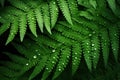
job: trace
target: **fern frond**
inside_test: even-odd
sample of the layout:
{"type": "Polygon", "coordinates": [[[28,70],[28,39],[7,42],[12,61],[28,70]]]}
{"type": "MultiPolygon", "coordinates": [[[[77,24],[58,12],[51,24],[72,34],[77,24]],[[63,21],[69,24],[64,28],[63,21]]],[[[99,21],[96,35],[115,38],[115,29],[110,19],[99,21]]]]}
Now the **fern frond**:
{"type": "Polygon", "coordinates": [[[88,40],[85,40],[82,42],[83,54],[85,60],[89,70],[91,71],[92,69],[92,58],[91,45],[90,39],[86,39],[88,40]]]}
{"type": "Polygon", "coordinates": [[[89,0],[89,4],[90,3],[92,7],[96,9],[97,5],[96,0],[89,0]]]}
{"type": "Polygon", "coordinates": [[[69,6],[66,0],[57,0],[58,2],[58,4],[63,14],[68,22],[72,25],[73,24],[72,21],[70,12],[69,7],[69,6]]]}
{"type": "Polygon", "coordinates": [[[22,15],[19,20],[19,26],[20,36],[20,40],[23,41],[27,28],[27,24],[26,15],[22,15]]]}
{"type": "Polygon", "coordinates": [[[72,16],[76,15],[78,12],[78,8],[77,1],[75,0],[67,0],[68,6],[69,4],[69,9],[72,16]]]}
{"type": "Polygon", "coordinates": [[[31,80],[39,74],[45,66],[47,61],[48,56],[44,56],[39,62],[36,66],[34,70],[31,75],[30,74],[29,80],[31,80]]]}
{"type": "Polygon", "coordinates": [[[50,10],[51,22],[51,27],[52,29],[55,25],[57,21],[59,11],[56,1],[54,0],[55,1],[50,1],[49,6],[50,6],[50,10]]]}
{"type": "Polygon", "coordinates": [[[15,71],[19,71],[21,69],[22,65],[12,62],[8,61],[7,60],[5,64],[4,61],[0,61],[0,64],[4,66],[4,67],[8,67],[7,68],[15,71]]]}
{"type": "Polygon", "coordinates": [[[57,65],[55,73],[54,72],[53,80],[58,77],[67,65],[70,57],[70,49],[68,48],[63,48],[63,50],[61,50],[61,54],[58,65],[57,65]]]}
{"type": "Polygon", "coordinates": [[[117,26],[115,25],[113,26],[110,28],[109,27],[110,40],[113,53],[114,57],[117,63],[118,59],[119,47],[119,30],[117,26]]]}
{"type": "Polygon", "coordinates": [[[55,66],[58,60],[59,56],[59,52],[54,49],[53,48],[51,55],[46,64],[45,70],[42,76],[42,80],[46,80],[47,78],[48,77],[55,66]]]}
{"type": "Polygon", "coordinates": [[[44,4],[42,6],[43,18],[45,27],[47,31],[51,34],[52,34],[51,31],[50,20],[50,16],[49,9],[50,11],[49,6],[47,3],[44,4]]]}
{"type": "Polygon", "coordinates": [[[91,51],[92,49],[92,55],[93,67],[94,68],[96,69],[98,61],[99,61],[99,59],[100,53],[99,55],[100,51],[100,41],[98,37],[99,36],[93,36],[91,40],[92,47],[91,51]]]}
{"type": "Polygon", "coordinates": [[[10,23],[5,23],[7,24],[3,24],[0,28],[0,36],[6,31],[9,29],[10,25],[10,23]]]}
{"type": "Polygon", "coordinates": [[[37,7],[39,8],[35,9],[35,13],[37,21],[37,22],[42,33],[43,33],[43,16],[42,12],[41,7],[37,7]]]}
{"type": "Polygon", "coordinates": [[[110,45],[109,40],[108,31],[105,29],[103,29],[100,34],[101,36],[101,43],[103,56],[105,66],[107,66],[109,54],[109,47],[110,45]]]}
{"type": "Polygon", "coordinates": [[[107,0],[108,3],[113,12],[116,13],[115,10],[116,12],[116,0],[107,0]]]}
{"type": "Polygon", "coordinates": [[[19,56],[6,52],[4,53],[15,63],[23,65],[23,64],[27,63],[27,59],[23,58],[24,57],[19,56]]]}
{"type": "Polygon", "coordinates": [[[9,1],[11,4],[12,5],[21,10],[26,11],[24,12],[29,11],[29,8],[23,1],[19,0],[20,1],[16,0],[11,0],[13,1],[9,0],[9,1]]]}
{"type": "Polygon", "coordinates": [[[76,43],[73,47],[72,50],[72,75],[74,75],[78,68],[81,61],[82,51],[81,44],[76,43]]]}
{"type": "Polygon", "coordinates": [[[6,45],[13,40],[18,31],[18,20],[16,18],[11,25],[10,33],[6,42],[6,45]]]}
{"type": "Polygon", "coordinates": [[[10,79],[2,75],[0,75],[0,78],[4,80],[10,80],[10,79]]]}
{"type": "Polygon", "coordinates": [[[2,67],[4,66],[1,67],[0,65],[0,71],[1,69],[0,74],[1,74],[9,78],[16,77],[17,76],[17,72],[14,71],[7,68],[8,67],[2,67]]]}
{"type": "Polygon", "coordinates": [[[28,21],[29,27],[31,31],[34,35],[35,36],[37,37],[36,28],[36,26],[35,16],[34,12],[31,10],[30,10],[27,15],[27,19],[28,21]]]}
{"type": "Polygon", "coordinates": [[[91,4],[88,2],[91,0],[77,0],[78,4],[83,6],[87,8],[91,8],[91,4]]]}

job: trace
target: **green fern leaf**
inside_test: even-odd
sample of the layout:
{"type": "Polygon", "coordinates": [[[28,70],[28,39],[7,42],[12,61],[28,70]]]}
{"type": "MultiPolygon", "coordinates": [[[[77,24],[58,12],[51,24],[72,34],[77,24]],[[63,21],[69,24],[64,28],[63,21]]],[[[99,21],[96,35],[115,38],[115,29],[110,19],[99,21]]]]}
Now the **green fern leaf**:
{"type": "Polygon", "coordinates": [[[9,0],[9,1],[11,4],[12,5],[17,8],[26,12],[27,11],[29,11],[29,8],[23,1],[19,0],[9,0]]]}
{"type": "Polygon", "coordinates": [[[31,75],[30,74],[29,80],[31,80],[39,74],[42,70],[46,64],[48,56],[44,56],[39,62],[36,66],[34,70],[31,75]]]}
{"type": "Polygon", "coordinates": [[[4,76],[0,74],[0,78],[4,80],[11,80],[9,78],[4,76]]]}
{"type": "Polygon", "coordinates": [[[0,36],[6,31],[9,29],[10,25],[10,23],[7,23],[3,24],[0,28],[0,36]]]}
{"type": "Polygon", "coordinates": [[[116,12],[116,0],[107,0],[108,3],[113,12],[116,13],[115,10],[116,12]]]}
{"type": "Polygon", "coordinates": [[[88,8],[91,8],[91,6],[89,2],[89,0],[77,0],[78,4],[88,8]]]}
{"type": "Polygon", "coordinates": [[[109,42],[109,38],[108,33],[106,29],[102,30],[100,34],[101,34],[101,43],[103,56],[105,66],[107,66],[108,59],[109,55],[109,44],[110,46],[109,42]]]}
{"type": "Polygon", "coordinates": [[[12,78],[17,76],[17,72],[14,71],[9,69],[6,67],[0,66],[0,71],[1,69],[0,74],[1,74],[7,77],[12,78]]]}
{"type": "Polygon", "coordinates": [[[51,32],[50,19],[49,6],[46,2],[44,5],[42,5],[43,18],[45,27],[47,31],[51,34],[53,34],[51,32]]]}
{"type": "Polygon", "coordinates": [[[23,58],[24,57],[18,56],[7,52],[3,53],[5,54],[15,63],[23,65],[23,64],[27,63],[27,59],[23,58]]]}
{"type": "Polygon", "coordinates": [[[117,63],[118,59],[119,47],[119,28],[118,30],[117,26],[112,26],[114,27],[109,28],[110,40],[113,52],[114,57],[117,63]]]}
{"type": "Polygon", "coordinates": [[[26,15],[23,14],[20,18],[19,20],[19,24],[20,36],[20,40],[23,41],[27,28],[27,24],[26,15]]]}
{"type": "Polygon", "coordinates": [[[16,18],[12,23],[10,31],[10,33],[6,42],[6,45],[11,42],[14,38],[18,31],[18,20],[16,18]]]}
{"type": "Polygon", "coordinates": [[[4,66],[4,67],[8,67],[7,68],[15,71],[19,71],[21,69],[22,65],[12,62],[8,61],[4,62],[5,61],[0,61],[0,64],[4,66]]]}
{"type": "Polygon", "coordinates": [[[92,64],[91,51],[91,43],[89,39],[85,39],[87,40],[84,40],[82,44],[83,50],[83,55],[89,70],[91,71],[92,69],[92,64]]]}
{"type": "Polygon", "coordinates": [[[31,10],[27,13],[27,16],[29,27],[34,36],[36,36],[37,38],[36,25],[36,21],[34,12],[31,10]]]}
{"type": "Polygon", "coordinates": [[[74,75],[77,70],[78,69],[81,58],[82,54],[82,49],[80,44],[76,43],[76,45],[75,43],[72,49],[72,75],[74,75]]]}
{"type": "Polygon", "coordinates": [[[80,13],[80,17],[81,16],[86,18],[90,20],[93,20],[93,16],[87,11],[80,11],[79,15],[80,13]]]}
{"type": "Polygon", "coordinates": [[[57,21],[59,11],[56,1],[50,1],[49,6],[50,6],[50,10],[51,22],[51,27],[52,29],[55,25],[57,21]]]}
{"type": "Polygon", "coordinates": [[[57,0],[58,2],[58,4],[63,14],[68,22],[72,25],[73,25],[70,12],[69,7],[69,6],[66,1],[67,0],[57,0]]]}
{"type": "Polygon", "coordinates": [[[89,2],[93,7],[94,8],[96,9],[97,5],[96,0],[89,0],[89,2]]]}
{"type": "Polygon", "coordinates": [[[55,66],[56,62],[57,63],[59,56],[58,58],[59,52],[53,49],[51,55],[46,64],[46,68],[43,74],[42,79],[42,80],[46,80],[46,79],[50,74],[50,73],[55,66]]]}
{"type": "Polygon", "coordinates": [[[77,2],[76,0],[67,0],[69,6],[70,12],[72,15],[76,15],[78,11],[78,7],[77,2]]]}
{"type": "Polygon", "coordinates": [[[53,80],[57,78],[61,73],[67,65],[70,57],[70,49],[68,48],[63,48],[63,50],[61,50],[61,56],[58,64],[55,72],[53,78],[53,80]]]}
{"type": "MultiPolygon", "coordinates": [[[[64,36],[73,39],[73,40],[78,40],[79,41],[79,40],[82,40],[84,38],[84,36],[77,32],[65,27],[65,26],[62,25],[55,25],[58,26],[55,28],[57,31],[61,32],[63,36],[64,35],[64,36]],[[61,27],[62,26],[62,27],[61,27]],[[57,28],[57,29],[56,28],[57,28]],[[72,34],[71,34],[72,33],[72,34]],[[79,35],[78,35],[79,34],[79,35]]],[[[73,27],[74,27],[74,26],[73,27]]]]}
{"type": "MultiPolygon", "coordinates": [[[[84,35],[89,35],[89,31],[88,33],[87,28],[81,26],[83,26],[83,25],[76,23],[73,24],[75,25],[71,25],[67,23],[60,21],[62,22],[58,22],[63,26],[70,28],[68,29],[72,29],[72,30],[84,35]]],[[[59,30],[59,27],[58,28],[59,30]]]]}
{"type": "Polygon", "coordinates": [[[93,36],[91,40],[92,46],[92,55],[93,67],[94,68],[96,69],[98,61],[99,61],[99,59],[100,53],[99,55],[100,51],[100,42],[98,36],[93,36]]]}
{"type": "Polygon", "coordinates": [[[37,21],[37,22],[42,33],[43,33],[43,16],[41,8],[42,7],[35,9],[35,13],[37,21]]]}

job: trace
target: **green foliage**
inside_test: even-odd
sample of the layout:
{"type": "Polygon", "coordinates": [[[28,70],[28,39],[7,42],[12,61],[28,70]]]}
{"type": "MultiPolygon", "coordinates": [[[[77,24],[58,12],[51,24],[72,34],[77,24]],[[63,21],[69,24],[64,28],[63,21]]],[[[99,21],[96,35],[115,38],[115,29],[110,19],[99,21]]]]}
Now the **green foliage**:
{"type": "MultiPolygon", "coordinates": [[[[16,29],[19,29],[20,36],[20,40],[23,41],[25,35],[27,30],[27,26],[29,26],[29,28],[33,35],[37,37],[37,30],[36,25],[38,25],[42,33],[44,30],[43,28],[45,27],[47,31],[51,34],[51,30],[55,25],[57,21],[59,13],[60,8],[67,21],[71,24],[72,24],[71,15],[72,12],[70,12],[69,7],[66,0],[62,1],[64,0],[59,1],[59,0],[58,1],[54,0],[49,1],[45,2],[47,1],[37,0],[38,1],[31,0],[27,1],[21,0],[17,1],[19,0],[9,0],[6,2],[10,3],[6,8],[6,6],[2,8],[1,8],[0,12],[1,10],[0,17],[0,23],[2,24],[0,28],[1,32],[2,31],[0,35],[4,33],[5,33],[5,31],[11,27],[13,26],[11,25],[6,25],[6,24],[10,24],[15,23],[14,20],[15,17],[17,21],[15,22],[19,21],[17,22],[20,24],[16,25],[16,29]],[[7,26],[5,27],[4,27],[5,25],[7,26]],[[3,21],[4,19],[4,23],[3,21]],[[14,17],[11,17],[12,16],[14,17]]],[[[10,38],[8,39],[10,40],[7,40],[6,44],[10,43],[14,38],[16,34],[14,34],[14,37],[10,38]]],[[[2,6],[3,5],[3,1],[1,1],[2,6]]],[[[11,34],[11,30],[10,33],[8,34],[11,34]]],[[[17,31],[16,33],[19,31],[15,30],[17,31]]],[[[13,31],[12,33],[14,33],[13,31]]]]}
{"type": "MultiPolygon", "coordinates": [[[[14,38],[18,31],[20,32],[20,40],[16,37],[12,43],[12,47],[14,46],[16,53],[12,52],[8,52],[2,53],[10,58],[6,61],[0,61],[1,66],[0,67],[0,75],[3,79],[8,80],[8,79],[15,80],[52,80],[56,80],[60,76],[66,71],[68,66],[70,68],[69,72],[73,78],[82,66],[82,69],[84,61],[87,68],[87,72],[90,73],[94,72],[95,69],[99,71],[94,73],[100,73],[98,67],[100,67],[99,62],[104,66],[106,71],[108,67],[108,75],[105,73],[105,77],[95,74],[91,74],[95,76],[88,79],[90,80],[104,80],[110,76],[111,77],[112,72],[119,76],[118,68],[113,71],[112,70],[110,65],[114,63],[118,64],[119,67],[119,38],[120,34],[119,29],[120,31],[119,20],[120,20],[119,15],[120,10],[119,9],[119,1],[115,0],[45,0],[47,1],[39,0],[25,0],[27,1],[19,0],[8,0],[9,6],[0,9],[4,11],[0,13],[1,18],[0,19],[1,26],[0,29],[0,35],[1,35],[10,28],[10,32],[6,44],[10,43],[14,38]],[[28,26],[32,34],[26,31],[28,26]],[[26,32],[27,32],[26,39],[24,39],[26,32]],[[41,32],[37,32],[38,27],[41,32]],[[44,32],[44,26],[47,29],[44,32]],[[22,43],[19,42],[23,41],[22,43]]],[[[85,78],[81,80],[88,80],[87,77],[83,77],[85,78]]]]}

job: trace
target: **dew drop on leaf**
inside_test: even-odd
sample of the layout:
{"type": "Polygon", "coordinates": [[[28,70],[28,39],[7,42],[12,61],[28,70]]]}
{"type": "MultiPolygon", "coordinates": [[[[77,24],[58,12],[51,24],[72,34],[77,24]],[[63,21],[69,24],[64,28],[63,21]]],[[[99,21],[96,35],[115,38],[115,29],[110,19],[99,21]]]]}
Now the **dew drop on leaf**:
{"type": "Polygon", "coordinates": [[[35,54],[33,57],[34,59],[38,57],[36,56],[35,54]]]}
{"type": "Polygon", "coordinates": [[[30,64],[26,63],[27,66],[30,64]]]}
{"type": "Polygon", "coordinates": [[[55,59],[55,57],[52,58],[55,59]]]}
{"type": "Polygon", "coordinates": [[[55,52],[55,49],[53,49],[52,52],[55,52]]]}
{"type": "Polygon", "coordinates": [[[45,69],[48,70],[48,68],[45,69]]]}
{"type": "Polygon", "coordinates": [[[53,60],[52,63],[55,63],[53,60]]]}
{"type": "Polygon", "coordinates": [[[38,52],[38,50],[34,50],[37,52],[38,52]]]}
{"type": "Polygon", "coordinates": [[[95,44],[92,44],[93,47],[95,44]]]}
{"type": "Polygon", "coordinates": [[[89,36],[92,36],[92,34],[89,34],[89,36]]]}
{"type": "Polygon", "coordinates": [[[61,71],[60,67],[58,70],[61,71]]]}
{"type": "Polygon", "coordinates": [[[76,52],[75,54],[77,54],[76,52]]]}

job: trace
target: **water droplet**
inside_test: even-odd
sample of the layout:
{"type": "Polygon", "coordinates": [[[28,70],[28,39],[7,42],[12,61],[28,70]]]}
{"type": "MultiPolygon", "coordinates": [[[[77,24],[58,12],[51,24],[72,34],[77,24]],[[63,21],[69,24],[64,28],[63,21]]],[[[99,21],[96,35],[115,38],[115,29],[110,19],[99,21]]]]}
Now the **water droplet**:
{"type": "Polygon", "coordinates": [[[63,63],[62,63],[63,65],[65,64],[63,63]]]}
{"type": "Polygon", "coordinates": [[[36,56],[35,54],[33,57],[34,59],[38,57],[36,56]]]}
{"type": "Polygon", "coordinates": [[[116,36],[117,36],[117,34],[113,34],[116,36]]]}
{"type": "Polygon", "coordinates": [[[77,54],[76,52],[75,54],[77,54]]]}
{"type": "Polygon", "coordinates": [[[85,43],[88,45],[90,43],[85,43]]]}
{"type": "Polygon", "coordinates": [[[93,35],[94,34],[97,32],[93,31],[93,35]]]}
{"type": "Polygon", "coordinates": [[[55,49],[53,49],[52,52],[55,52],[55,49]]]}
{"type": "Polygon", "coordinates": [[[90,53],[90,51],[86,51],[89,53],[90,53]]]}
{"type": "Polygon", "coordinates": [[[77,59],[77,57],[74,58],[77,59]]]}
{"type": "Polygon", "coordinates": [[[93,47],[95,44],[92,44],[93,47]]]}
{"type": "Polygon", "coordinates": [[[117,49],[114,48],[113,50],[115,51],[117,49]]]}
{"type": "Polygon", "coordinates": [[[97,50],[97,48],[94,48],[94,50],[97,50]]]}
{"type": "Polygon", "coordinates": [[[76,65],[74,62],[73,65],[76,65]]]}
{"type": "Polygon", "coordinates": [[[58,70],[61,71],[60,67],[58,70]]]}
{"type": "Polygon", "coordinates": [[[56,8],[56,12],[58,9],[59,8],[56,8]]]}
{"type": "Polygon", "coordinates": [[[52,63],[55,63],[53,60],[52,63]]]}
{"type": "Polygon", "coordinates": [[[26,63],[27,66],[30,64],[26,63]]]}
{"type": "Polygon", "coordinates": [[[11,35],[14,35],[14,33],[11,33],[11,35]]]}
{"type": "Polygon", "coordinates": [[[24,8],[27,9],[27,7],[24,8]]]}
{"type": "Polygon", "coordinates": [[[95,58],[97,56],[92,56],[95,58]]]}
{"type": "Polygon", "coordinates": [[[89,36],[92,36],[92,34],[89,34],[89,36]]]}
{"type": "Polygon", "coordinates": [[[53,4],[56,4],[54,1],[53,4]]]}
{"type": "Polygon", "coordinates": [[[45,69],[48,70],[48,68],[45,69]]]}
{"type": "Polygon", "coordinates": [[[54,56],[53,59],[56,59],[54,56]]]}
{"type": "Polygon", "coordinates": [[[69,58],[69,56],[66,57],[69,58]]]}
{"type": "Polygon", "coordinates": [[[38,52],[38,50],[34,50],[37,52],[38,52]]]}

